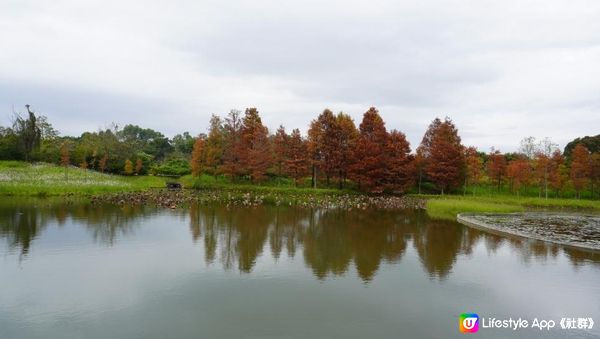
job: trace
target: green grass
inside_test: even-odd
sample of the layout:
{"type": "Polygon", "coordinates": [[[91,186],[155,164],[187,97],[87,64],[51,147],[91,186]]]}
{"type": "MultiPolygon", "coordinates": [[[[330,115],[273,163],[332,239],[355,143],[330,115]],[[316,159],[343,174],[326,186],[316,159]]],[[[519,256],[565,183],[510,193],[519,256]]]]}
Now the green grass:
{"type": "Polygon", "coordinates": [[[457,214],[466,212],[477,213],[502,213],[521,212],[525,210],[523,206],[509,204],[488,202],[484,202],[469,200],[465,200],[449,198],[445,199],[431,199],[427,201],[426,209],[429,216],[436,219],[455,220],[457,214]]]}
{"type": "MultiPolygon", "coordinates": [[[[0,195],[11,196],[54,196],[77,195],[96,195],[106,193],[141,191],[156,187],[164,187],[167,179],[153,176],[137,176],[127,177],[116,175],[103,174],[93,171],[70,167],[66,178],[64,167],[48,164],[32,164],[16,161],[0,161],[0,195]]],[[[517,212],[534,209],[559,210],[581,210],[600,211],[600,200],[587,200],[527,197],[520,197],[500,193],[492,194],[488,191],[483,195],[413,195],[413,197],[428,199],[427,212],[432,218],[455,219],[458,212],[485,212],[496,213],[517,212]]],[[[344,195],[357,195],[361,193],[351,189],[322,188],[314,189],[310,187],[310,181],[306,180],[299,188],[288,178],[268,178],[264,183],[257,185],[242,180],[234,182],[223,176],[216,177],[205,175],[194,177],[188,175],[177,180],[187,188],[224,191],[230,195],[242,195],[248,192],[259,194],[266,200],[282,201],[280,200],[309,201],[315,198],[329,199],[344,195]]]]}
{"type": "Polygon", "coordinates": [[[349,189],[340,190],[333,188],[319,188],[315,189],[308,186],[309,181],[298,187],[294,185],[293,181],[287,178],[275,178],[264,182],[260,184],[253,184],[247,181],[232,182],[228,178],[221,176],[216,177],[204,174],[198,177],[194,177],[190,175],[182,177],[178,180],[187,188],[215,190],[227,190],[244,191],[269,194],[270,193],[297,195],[309,194],[314,195],[343,195],[348,194],[355,195],[360,193],[349,189]]]}
{"type": "Polygon", "coordinates": [[[444,196],[434,195],[415,195],[413,196],[428,199],[427,206],[427,211],[428,215],[434,218],[449,219],[456,219],[456,214],[465,212],[486,213],[502,213],[519,212],[527,210],[550,210],[579,211],[583,210],[592,211],[600,211],[600,201],[569,199],[519,197],[503,195],[475,196],[448,195],[444,196]]]}
{"type": "Polygon", "coordinates": [[[0,195],[21,196],[56,196],[73,194],[80,195],[90,195],[114,192],[139,191],[154,187],[164,187],[166,181],[161,177],[137,176],[128,177],[106,174],[102,174],[98,172],[71,167],[68,168],[65,175],[65,168],[45,163],[35,164],[13,161],[0,161],[0,195]]]}

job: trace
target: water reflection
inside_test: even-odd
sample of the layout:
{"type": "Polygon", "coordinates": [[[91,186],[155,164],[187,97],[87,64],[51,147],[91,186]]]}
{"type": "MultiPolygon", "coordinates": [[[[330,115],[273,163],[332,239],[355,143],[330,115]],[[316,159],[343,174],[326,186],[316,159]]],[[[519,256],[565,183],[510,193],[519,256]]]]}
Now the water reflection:
{"type": "Polygon", "coordinates": [[[98,243],[110,246],[122,236],[133,233],[135,228],[140,226],[144,217],[156,212],[152,209],[130,206],[119,207],[110,205],[96,206],[85,204],[59,203],[55,201],[45,201],[41,200],[27,201],[15,200],[17,201],[1,201],[0,206],[0,238],[5,238],[8,244],[8,249],[12,251],[19,251],[22,257],[27,255],[35,239],[47,228],[51,225],[62,227],[69,220],[86,227],[94,240],[98,243]]]}
{"type": "Polygon", "coordinates": [[[191,240],[204,248],[203,260],[209,265],[219,265],[224,269],[252,273],[260,256],[269,256],[276,260],[284,256],[301,258],[317,279],[340,276],[353,269],[364,282],[372,281],[385,263],[398,263],[409,249],[416,253],[423,269],[431,279],[443,280],[451,275],[458,256],[471,256],[476,246],[483,246],[490,255],[507,246],[526,263],[532,260],[545,261],[554,259],[563,251],[574,267],[589,263],[600,265],[600,255],[536,241],[502,237],[466,227],[453,222],[431,220],[421,211],[405,211],[310,209],[289,207],[263,206],[247,208],[232,208],[216,205],[193,205],[184,210],[168,211],[145,207],[90,206],[85,204],[13,203],[4,202],[0,207],[0,235],[7,243],[9,251],[17,251],[21,258],[27,258],[38,237],[49,227],[63,227],[67,222],[83,226],[95,242],[110,247],[124,237],[135,236],[136,230],[142,228],[146,219],[165,215],[177,222],[189,223],[191,240]]]}

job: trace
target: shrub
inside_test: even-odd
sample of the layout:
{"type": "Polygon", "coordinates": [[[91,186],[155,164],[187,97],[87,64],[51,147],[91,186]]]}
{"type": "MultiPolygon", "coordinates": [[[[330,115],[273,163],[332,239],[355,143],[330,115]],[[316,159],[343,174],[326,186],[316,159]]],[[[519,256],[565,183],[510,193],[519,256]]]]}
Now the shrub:
{"type": "Polygon", "coordinates": [[[155,165],[151,168],[151,172],[156,175],[171,176],[181,176],[186,175],[191,173],[191,168],[189,162],[185,159],[172,159],[157,165],[155,165]]]}

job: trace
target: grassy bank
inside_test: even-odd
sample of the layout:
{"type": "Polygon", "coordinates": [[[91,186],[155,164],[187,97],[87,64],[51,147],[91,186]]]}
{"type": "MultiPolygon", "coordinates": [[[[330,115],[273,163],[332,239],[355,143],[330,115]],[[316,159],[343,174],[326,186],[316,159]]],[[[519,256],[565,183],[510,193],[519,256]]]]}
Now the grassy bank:
{"type": "Polygon", "coordinates": [[[56,196],[72,194],[79,195],[92,195],[113,192],[140,191],[153,187],[164,187],[165,183],[163,178],[147,176],[136,176],[128,177],[105,174],[73,167],[69,167],[65,172],[65,168],[50,164],[43,163],[39,164],[32,164],[14,161],[0,161],[0,195],[11,196],[56,196]]]}
{"type": "MultiPolygon", "coordinates": [[[[152,176],[133,176],[129,177],[105,174],[70,167],[65,175],[65,168],[50,164],[34,164],[12,161],[0,161],[0,195],[9,196],[46,196],[87,195],[96,196],[108,193],[121,193],[145,191],[151,188],[164,187],[166,179],[152,176]]],[[[228,200],[246,201],[250,195],[256,200],[280,203],[285,201],[310,205],[322,200],[330,204],[360,205],[364,202],[357,198],[372,199],[352,189],[323,188],[313,189],[307,181],[297,188],[291,180],[283,178],[270,178],[260,185],[256,185],[240,180],[234,182],[223,176],[216,177],[203,175],[199,177],[185,176],[177,180],[187,188],[191,188],[224,194],[228,200]]],[[[548,199],[499,194],[480,195],[410,195],[415,198],[423,198],[427,200],[426,208],[429,215],[434,218],[455,219],[457,214],[462,212],[499,213],[518,212],[530,210],[600,211],[600,201],[552,198],[548,199]]],[[[391,206],[405,206],[405,202],[399,203],[390,198],[391,206]]]]}
{"type": "Polygon", "coordinates": [[[435,218],[448,219],[456,219],[456,214],[465,212],[480,213],[501,213],[520,212],[528,210],[579,211],[600,211],[600,201],[588,200],[540,198],[520,197],[499,195],[495,196],[470,196],[448,195],[444,196],[432,195],[414,195],[428,200],[426,207],[428,215],[435,218]]]}
{"type": "Polygon", "coordinates": [[[341,190],[330,188],[309,188],[308,183],[296,188],[292,180],[284,178],[268,180],[260,185],[255,185],[245,181],[231,182],[228,178],[203,175],[199,177],[185,176],[178,179],[167,179],[163,177],[149,176],[125,176],[106,174],[70,166],[65,173],[65,168],[56,165],[44,163],[31,164],[18,161],[0,161],[0,196],[52,196],[75,195],[99,195],[107,193],[133,192],[165,187],[165,181],[178,181],[185,187],[206,190],[217,190],[239,195],[250,192],[267,196],[286,197],[292,197],[305,200],[311,197],[327,196],[358,195],[359,193],[350,189],[341,190]]]}
{"type": "Polygon", "coordinates": [[[217,190],[242,192],[246,191],[248,192],[270,194],[295,195],[357,195],[361,193],[351,189],[321,188],[315,189],[307,185],[308,183],[296,187],[292,181],[286,178],[278,178],[267,180],[259,185],[240,180],[233,182],[229,179],[225,177],[215,177],[207,175],[202,175],[198,177],[187,175],[178,180],[184,187],[205,190],[217,190]]]}

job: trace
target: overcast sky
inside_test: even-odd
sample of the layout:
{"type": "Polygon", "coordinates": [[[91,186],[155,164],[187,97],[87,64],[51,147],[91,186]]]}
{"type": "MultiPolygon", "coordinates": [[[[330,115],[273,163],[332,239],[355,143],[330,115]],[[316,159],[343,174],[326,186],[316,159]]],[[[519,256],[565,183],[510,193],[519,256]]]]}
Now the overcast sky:
{"type": "Polygon", "coordinates": [[[492,145],[505,151],[515,150],[523,136],[550,137],[562,146],[574,137],[600,134],[600,0],[483,1],[399,1],[395,0],[211,1],[154,1],[0,0],[0,124],[10,124],[13,106],[19,111],[26,102],[49,119],[63,135],[79,135],[86,130],[96,130],[114,122],[120,125],[131,123],[159,130],[169,136],[186,131],[195,134],[206,131],[210,114],[224,115],[232,108],[258,107],[265,123],[272,131],[280,124],[306,131],[308,123],[325,108],[349,113],[359,125],[363,113],[371,106],[377,106],[389,129],[396,128],[406,133],[414,150],[429,122],[437,116],[450,116],[456,123],[464,142],[487,152],[492,145]]]}

